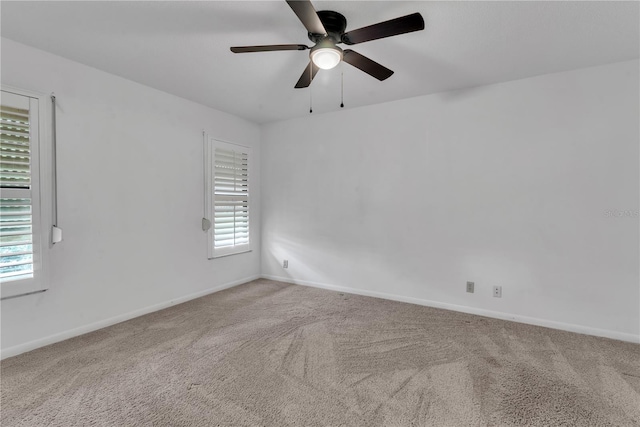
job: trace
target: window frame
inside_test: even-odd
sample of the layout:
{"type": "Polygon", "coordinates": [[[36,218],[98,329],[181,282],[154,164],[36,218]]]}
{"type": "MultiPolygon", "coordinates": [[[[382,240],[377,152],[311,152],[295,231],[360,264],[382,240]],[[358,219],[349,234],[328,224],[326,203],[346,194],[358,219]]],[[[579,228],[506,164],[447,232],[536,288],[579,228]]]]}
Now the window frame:
{"type": "MultiPolygon", "coordinates": [[[[31,125],[30,130],[31,152],[31,187],[33,266],[33,277],[29,278],[6,279],[0,283],[0,298],[4,299],[44,291],[49,288],[49,250],[53,245],[51,237],[52,217],[52,182],[51,177],[52,169],[51,161],[52,157],[51,136],[51,102],[48,95],[1,84],[0,90],[9,94],[29,98],[30,122],[33,122],[32,110],[37,112],[37,126],[31,125]],[[34,100],[37,104],[37,108],[33,108],[34,100]],[[51,189],[47,187],[47,183],[51,185],[51,189]],[[38,139],[33,137],[34,132],[38,139]]],[[[4,198],[7,193],[18,193],[10,189],[0,189],[4,198]]]]}
{"type": "Polygon", "coordinates": [[[250,252],[252,251],[252,242],[251,235],[253,211],[251,191],[253,154],[251,147],[218,139],[205,133],[204,155],[205,161],[205,214],[204,218],[209,221],[207,232],[207,259],[213,259],[250,252]],[[248,205],[248,243],[222,248],[215,249],[215,211],[214,211],[216,195],[214,182],[215,174],[215,151],[216,147],[228,150],[238,150],[238,147],[247,154],[247,179],[249,186],[247,195],[248,205]]]}

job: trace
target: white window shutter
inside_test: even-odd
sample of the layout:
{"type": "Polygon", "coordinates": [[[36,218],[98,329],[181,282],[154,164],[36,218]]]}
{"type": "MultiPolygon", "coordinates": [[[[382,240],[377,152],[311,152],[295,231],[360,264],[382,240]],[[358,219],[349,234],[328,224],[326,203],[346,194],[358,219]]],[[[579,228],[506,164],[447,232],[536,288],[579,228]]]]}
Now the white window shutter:
{"type": "Polygon", "coordinates": [[[8,198],[2,197],[0,200],[0,210],[2,214],[0,221],[0,237],[2,240],[0,248],[0,280],[28,278],[33,277],[33,248],[32,225],[32,207],[30,198],[8,198]]]}
{"type": "Polygon", "coordinates": [[[209,174],[210,186],[208,193],[211,198],[211,202],[206,204],[209,206],[212,225],[209,231],[209,257],[212,258],[250,251],[250,195],[249,191],[250,163],[250,148],[211,139],[209,147],[211,158],[210,164],[211,170],[209,174]]]}
{"type": "Polygon", "coordinates": [[[0,102],[0,268],[1,294],[2,298],[44,289],[44,283],[40,276],[42,271],[43,261],[41,230],[39,171],[39,154],[40,128],[39,99],[3,90],[0,102]]]}

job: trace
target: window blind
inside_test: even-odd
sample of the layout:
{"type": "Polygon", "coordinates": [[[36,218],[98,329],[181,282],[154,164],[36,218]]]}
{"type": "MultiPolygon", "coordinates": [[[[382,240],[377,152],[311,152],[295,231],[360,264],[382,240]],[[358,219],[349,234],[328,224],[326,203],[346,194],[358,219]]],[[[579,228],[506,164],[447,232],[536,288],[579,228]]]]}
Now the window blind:
{"type": "Polygon", "coordinates": [[[0,104],[0,186],[2,193],[0,200],[0,280],[28,278],[33,277],[34,263],[33,256],[32,175],[31,171],[32,159],[32,151],[30,135],[29,109],[18,108],[0,104]]]}
{"type": "Polygon", "coordinates": [[[215,146],[213,166],[214,202],[213,240],[214,252],[220,254],[235,253],[234,248],[238,251],[248,250],[249,240],[249,155],[248,150],[244,150],[239,146],[232,146],[238,148],[230,148],[231,144],[226,144],[226,147],[215,146]]]}

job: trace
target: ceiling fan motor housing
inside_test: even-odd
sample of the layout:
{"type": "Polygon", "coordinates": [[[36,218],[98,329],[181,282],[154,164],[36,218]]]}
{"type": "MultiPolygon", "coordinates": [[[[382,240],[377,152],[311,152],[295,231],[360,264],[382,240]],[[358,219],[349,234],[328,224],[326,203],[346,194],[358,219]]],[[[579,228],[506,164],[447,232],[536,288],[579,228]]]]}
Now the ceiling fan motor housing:
{"type": "Polygon", "coordinates": [[[312,42],[317,43],[321,42],[323,39],[330,38],[335,43],[341,43],[341,38],[346,29],[347,21],[343,15],[334,11],[318,11],[317,14],[327,32],[327,36],[320,34],[308,33],[308,37],[312,42]]]}

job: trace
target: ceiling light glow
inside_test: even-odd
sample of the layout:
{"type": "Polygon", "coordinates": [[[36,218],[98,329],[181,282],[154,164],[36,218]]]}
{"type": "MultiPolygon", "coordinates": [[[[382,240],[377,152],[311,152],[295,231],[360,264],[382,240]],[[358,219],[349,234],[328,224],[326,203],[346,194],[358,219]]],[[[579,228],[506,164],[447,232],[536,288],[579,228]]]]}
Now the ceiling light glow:
{"type": "Polygon", "coordinates": [[[325,47],[316,49],[311,52],[311,59],[315,65],[322,69],[328,70],[333,68],[339,64],[342,59],[342,52],[340,48],[334,47],[325,47]]]}

